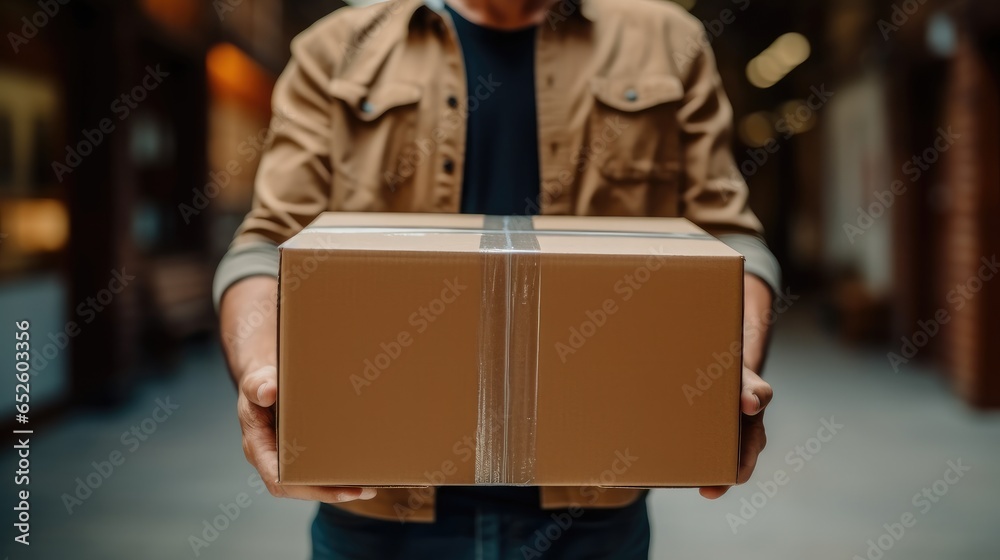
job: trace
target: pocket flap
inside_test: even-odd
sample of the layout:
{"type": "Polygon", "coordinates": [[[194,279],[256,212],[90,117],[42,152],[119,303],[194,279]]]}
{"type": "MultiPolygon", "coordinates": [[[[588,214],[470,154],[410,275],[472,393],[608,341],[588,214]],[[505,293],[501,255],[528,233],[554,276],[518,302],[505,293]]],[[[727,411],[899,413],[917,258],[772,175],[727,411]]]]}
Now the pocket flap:
{"type": "Polygon", "coordinates": [[[684,94],[683,85],[677,77],[668,75],[656,75],[631,78],[595,78],[592,83],[592,89],[596,99],[602,103],[620,111],[631,112],[641,111],[662,104],[678,100],[682,98],[684,94]]]}
{"type": "Polygon", "coordinates": [[[378,84],[372,88],[358,83],[340,79],[333,79],[329,86],[329,91],[332,96],[346,103],[360,120],[368,122],[375,120],[392,108],[414,104],[420,102],[422,91],[418,85],[400,82],[378,84]]]}

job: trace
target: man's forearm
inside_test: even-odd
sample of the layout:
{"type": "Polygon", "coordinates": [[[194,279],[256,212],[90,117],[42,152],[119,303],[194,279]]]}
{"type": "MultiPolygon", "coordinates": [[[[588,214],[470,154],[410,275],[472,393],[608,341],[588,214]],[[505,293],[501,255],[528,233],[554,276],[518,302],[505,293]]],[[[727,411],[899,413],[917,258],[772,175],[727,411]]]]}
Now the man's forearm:
{"type": "Polygon", "coordinates": [[[744,365],[756,373],[760,374],[766,357],[769,337],[769,328],[771,320],[768,316],[772,308],[772,293],[770,287],[756,275],[746,274],[744,278],[744,365]]]}
{"type": "Polygon", "coordinates": [[[227,289],[220,302],[220,320],[222,341],[230,371],[237,385],[244,374],[267,365],[276,366],[277,350],[277,309],[276,305],[277,279],[269,276],[252,276],[239,281],[227,289]]]}

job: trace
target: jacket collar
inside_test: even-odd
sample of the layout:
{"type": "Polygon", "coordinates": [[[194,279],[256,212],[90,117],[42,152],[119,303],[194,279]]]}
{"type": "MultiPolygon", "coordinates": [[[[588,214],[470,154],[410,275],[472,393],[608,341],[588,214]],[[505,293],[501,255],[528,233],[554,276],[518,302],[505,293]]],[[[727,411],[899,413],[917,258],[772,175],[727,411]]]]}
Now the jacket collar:
{"type": "MultiPolygon", "coordinates": [[[[553,24],[570,19],[581,18],[587,21],[594,22],[594,3],[590,0],[557,0],[549,10],[546,16],[546,20],[553,24]]],[[[413,19],[422,19],[426,22],[426,18],[419,18],[417,14],[424,14],[428,11],[433,12],[439,15],[445,12],[445,0],[412,0],[407,10],[411,24],[413,19]]]]}

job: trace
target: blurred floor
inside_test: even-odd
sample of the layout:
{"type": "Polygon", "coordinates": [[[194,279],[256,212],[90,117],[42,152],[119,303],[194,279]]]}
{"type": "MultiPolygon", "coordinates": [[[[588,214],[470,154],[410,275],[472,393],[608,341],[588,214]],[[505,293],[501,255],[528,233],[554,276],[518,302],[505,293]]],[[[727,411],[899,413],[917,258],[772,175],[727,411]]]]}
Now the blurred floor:
{"type": "MultiPolygon", "coordinates": [[[[785,316],[777,334],[767,376],[776,389],[776,400],[767,414],[769,444],[752,483],[734,490],[718,502],[703,501],[692,489],[653,492],[654,558],[686,560],[708,558],[843,560],[849,558],[984,560],[1000,558],[997,506],[1000,501],[1000,415],[981,415],[966,409],[932,372],[913,367],[902,373],[893,373],[882,352],[844,350],[815,327],[814,315],[802,306],[785,316]],[[943,481],[948,461],[972,468],[952,485],[943,481]],[[882,524],[898,524],[905,513],[911,513],[915,524],[893,537],[882,524]],[[824,421],[844,426],[824,443],[814,438],[824,421]],[[788,477],[768,489],[771,498],[754,482],[772,480],[780,469],[788,477]],[[879,541],[889,552],[868,554],[868,540],[879,541]],[[925,487],[945,495],[912,501],[925,487]],[[796,446],[803,446],[811,460],[797,459],[796,446]]],[[[32,527],[30,551],[3,543],[9,558],[172,559],[195,557],[189,537],[204,537],[205,522],[223,513],[219,504],[231,504],[244,492],[251,501],[223,531],[197,553],[200,558],[298,559],[307,556],[307,529],[314,507],[307,503],[273,500],[248,479],[253,472],[243,459],[234,411],[234,395],[216,350],[191,351],[179,376],[147,386],[128,407],[108,415],[78,415],[39,431],[32,443],[32,527]],[[112,451],[121,450],[125,460],[70,516],[61,496],[74,493],[77,477],[83,479],[95,472],[92,461],[106,461],[112,451]],[[152,409],[167,398],[179,407],[156,428],[133,452],[134,440],[121,441],[122,433],[152,417],[152,409]]],[[[13,457],[7,452],[0,463],[3,472],[13,472],[13,457]]],[[[11,504],[10,485],[4,485],[2,503],[11,504]]]]}

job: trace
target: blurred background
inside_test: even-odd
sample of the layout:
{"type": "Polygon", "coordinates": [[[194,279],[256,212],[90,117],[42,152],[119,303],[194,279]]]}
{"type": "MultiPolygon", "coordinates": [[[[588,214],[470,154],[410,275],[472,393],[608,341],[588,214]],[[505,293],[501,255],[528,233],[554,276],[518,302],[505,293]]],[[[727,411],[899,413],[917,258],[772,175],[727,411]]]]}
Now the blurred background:
{"type": "MultiPolygon", "coordinates": [[[[679,0],[704,23],[736,114],[733,150],[785,276],[787,311],[780,312],[768,370],[777,398],[768,412],[769,443],[754,478],[766,482],[782,470],[791,478],[774,496],[753,482],[710,504],[689,491],[654,491],[655,558],[870,558],[907,558],[1000,559],[1000,484],[1000,360],[1000,280],[994,280],[1000,233],[1000,6],[993,0],[827,0],[679,0]],[[903,536],[885,538],[887,527],[911,510],[918,520],[903,536]],[[846,426],[817,450],[814,437],[824,421],[846,426]],[[958,482],[937,485],[955,460],[972,467],[958,482]],[[916,500],[927,487],[935,499],[916,500]]],[[[10,558],[305,558],[312,505],[277,501],[260,493],[242,456],[232,390],[219,349],[209,286],[215,267],[250,202],[255,167],[268,134],[270,89],[288,58],[288,41],[311,23],[344,4],[334,0],[3,0],[0,11],[0,208],[0,305],[4,322],[32,319],[32,547],[12,544],[14,491],[8,481],[0,491],[7,529],[2,548],[10,558]],[[213,537],[208,527],[241,492],[253,499],[213,537]],[[125,459],[108,474],[100,465],[117,449],[125,459]]],[[[16,456],[7,444],[0,456],[4,474],[16,470],[16,456]]],[[[14,344],[0,344],[0,364],[13,364],[14,344]]],[[[13,412],[0,422],[14,430],[13,412]]]]}

